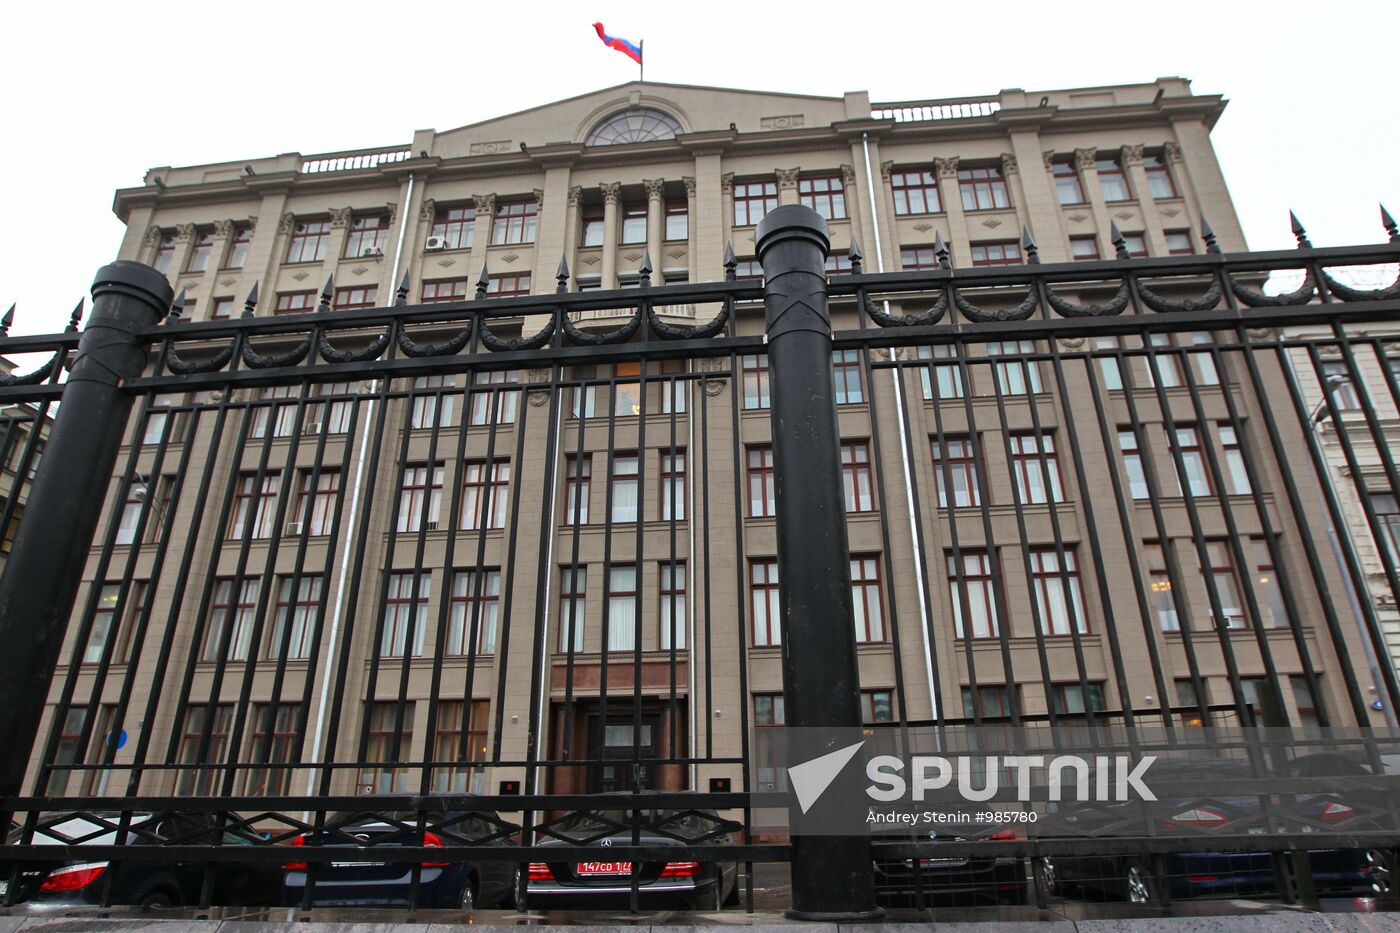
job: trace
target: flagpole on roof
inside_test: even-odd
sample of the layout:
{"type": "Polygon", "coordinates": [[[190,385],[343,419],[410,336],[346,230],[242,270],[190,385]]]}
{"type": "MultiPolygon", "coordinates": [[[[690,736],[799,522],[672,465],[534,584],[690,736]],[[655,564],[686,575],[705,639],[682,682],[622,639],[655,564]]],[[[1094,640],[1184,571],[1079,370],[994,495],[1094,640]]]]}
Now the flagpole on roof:
{"type": "Polygon", "coordinates": [[[639,40],[638,46],[639,56],[639,82],[644,80],[644,40],[639,40]]]}

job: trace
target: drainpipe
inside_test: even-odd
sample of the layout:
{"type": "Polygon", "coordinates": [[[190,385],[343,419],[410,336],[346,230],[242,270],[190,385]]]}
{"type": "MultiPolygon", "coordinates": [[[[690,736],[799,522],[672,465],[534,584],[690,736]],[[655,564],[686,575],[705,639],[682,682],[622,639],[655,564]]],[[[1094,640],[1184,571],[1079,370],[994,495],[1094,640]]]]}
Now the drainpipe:
{"type": "MultiPolygon", "coordinates": [[[[907,511],[908,511],[912,552],[916,568],[921,564],[921,543],[918,538],[915,510],[916,506],[911,479],[912,468],[907,438],[901,424],[898,431],[907,511]]],[[[932,719],[938,721],[940,698],[936,695],[929,631],[929,614],[922,580],[915,586],[920,612],[920,629],[932,719]]],[[[882,247],[876,210],[876,202],[867,133],[862,132],[862,143],[869,209],[873,229],[877,273],[885,272],[882,247]]],[[[900,369],[892,368],[890,372],[898,412],[904,410],[903,388],[900,369]]],[[[889,303],[885,300],[885,312],[889,313],[889,303]]],[[[901,710],[902,715],[907,718],[908,710],[901,710]]]]}

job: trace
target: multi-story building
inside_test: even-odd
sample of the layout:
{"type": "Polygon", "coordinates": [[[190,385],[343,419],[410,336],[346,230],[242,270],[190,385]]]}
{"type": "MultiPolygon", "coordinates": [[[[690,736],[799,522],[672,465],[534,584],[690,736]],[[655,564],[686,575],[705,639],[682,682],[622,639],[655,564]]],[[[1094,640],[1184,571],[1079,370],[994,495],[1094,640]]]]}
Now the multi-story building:
{"type": "MultiPolygon", "coordinates": [[[[738,759],[748,729],[783,722],[766,360],[743,354],[731,374],[683,359],[646,372],[635,363],[570,368],[561,408],[528,369],[396,378],[392,387],[357,383],[159,396],[132,426],[125,454],[136,474],[92,560],[54,693],[73,690],[65,722],[47,733],[55,761],[96,760],[78,737],[146,736],[114,750],[117,767],[139,752],[150,765],[259,761],[296,765],[358,758],[374,764],[335,775],[331,790],[396,788],[395,763],[441,761],[433,787],[482,787],[533,775],[515,764],[486,771],[460,762],[628,758],[738,759]]],[[[635,82],[371,151],[281,156],[150,170],[143,185],[118,191],[114,208],[128,229],[118,255],[155,265],[186,295],[185,320],[237,318],[256,283],[259,316],[313,312],[330,278],[329,312],[389,305],[402,279],[411,303],[468,300],[488,266],[487,297],[553,293],[562,256],[574,291],[636,287],[649,256],[651,285],[721,280],[730,243],[739,279],[759,278],[754,225],[779,204],[807,204],[830,221],[833,275],[848,271],[858,242],[867,271],[935,269],[940,241],[958,268],[1022,263],[1029,228],[1044,263],[1113,258],[1115,225],[1130,256],[1201,253],[1204,220],[1227,253],[1246,246],[1209,135],[1226,102],[1167,77],[1145,84],[892,103],[635,82]]],[[[1245,428],[1260,403],[1204,333],[1143,346],[1126,339],[1061,383],[1032,340],[982,344],[965,371],[924,346],[896,377],[845,349],[835,359],[863,701],[868,722],[1155,708],[1230,702],[1232,673],[1266,722],[1315,722],[1318,706],[1347,707],[1336,668],[1345,662],[1317,624],[1317,595],[1301,584],[1286,605],[1277,577],[1307,578],[1262,441],[1245,428]],[[1085,527],[1090,501],[1120,487],[1126,548],[1100,500],[1100,542],[1085,527]],[[1066,418],[1104,405],[1107,429],[1085,422],[1071,451],[1066,418]],[[1236,471],[1245,446],[1263,489],[1236,471]],[[1308,688],[1304,655],[1320,670],[1320,697],[1308,688]],[[1231,489],[1215,488],[1208,466],[1220,462],[1231,489]]],[[[733,763],[549,770],[540,790],[694,785],[739,772],[733,763]]],[[[308,768],[239,771],[228,788],[252,791],[318,786],[308,768]]],[[[220,787],[195,770],[146,778],[189,793],[220,787]]],[[[761,307],[740,305],[737,333],[762,333],[761,307]]],[[[678,324],[709,318],[706,309],[672,305],[661,316],[678,324]]],[[[606,308],[578,315],[580,327],[616,326],[606,308]]],[[[856,326],[852,307],[835,306],[837,328],[856,326]]],[[[758,761],[757,787],[778,781],[758,761]]]]}

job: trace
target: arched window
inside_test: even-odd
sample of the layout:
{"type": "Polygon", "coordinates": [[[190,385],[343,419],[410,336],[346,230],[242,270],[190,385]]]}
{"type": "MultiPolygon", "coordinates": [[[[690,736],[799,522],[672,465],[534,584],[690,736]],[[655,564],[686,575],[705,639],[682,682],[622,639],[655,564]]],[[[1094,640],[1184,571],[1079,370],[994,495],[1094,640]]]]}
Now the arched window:
{"type": "Polygon", "coordinates": [[[630,143],[674,138],[682,129],[679,123],[672,117],[661,111],[645,108],[636,108],[617,113],[604,120],[592,130],[585,141],[588,146],[630,143]]]}

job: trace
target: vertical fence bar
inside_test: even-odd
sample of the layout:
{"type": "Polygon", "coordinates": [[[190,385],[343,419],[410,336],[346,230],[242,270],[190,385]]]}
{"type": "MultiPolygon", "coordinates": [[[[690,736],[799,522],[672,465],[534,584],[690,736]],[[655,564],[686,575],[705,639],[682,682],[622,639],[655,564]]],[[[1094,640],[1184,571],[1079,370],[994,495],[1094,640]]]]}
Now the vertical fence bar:
{"type": "MultiPolygon", "coordinates": [[[[860,727],[859,685],[832,362],[832,344],[824,265],[830,242],[826,222],[810,208],[789,205],[770,212],[758,226],[757,247],[765,275],[765,312],[772,384],[771,420],[774,455],[786,718],[790,726],[833,730],[822,744],[812,743],[813,755],[835,752],[847,730],[860,727]]],[[[867,847],[845,837],[794,835],[791,916],[799,920],[875,917],[872,865],[867,847]]],[[[855,813],[860,781],[859,769],[849,767],[827,792],[833,816],[843,807],[855,813]]]]}
{"type": "Polygon", "coordinates": [[[122,383],[140,375],[148,359],[138,331],[158,324],[168,311],[174,293],[163,275],[139,263],[119,260],[100,269],[93,285],[94,311],[79,344],[59,414],[55,418],[46,450],[47,467],[36,475],[26,508],[43,520],[23,523],[0,585],[0,642],[7,647],[0,657],[0,708],[9,711],[0,720],[0,747],[8,750],[0,767],[0,797],[19,794],[82,574],[133,401],[122,383]]]}

